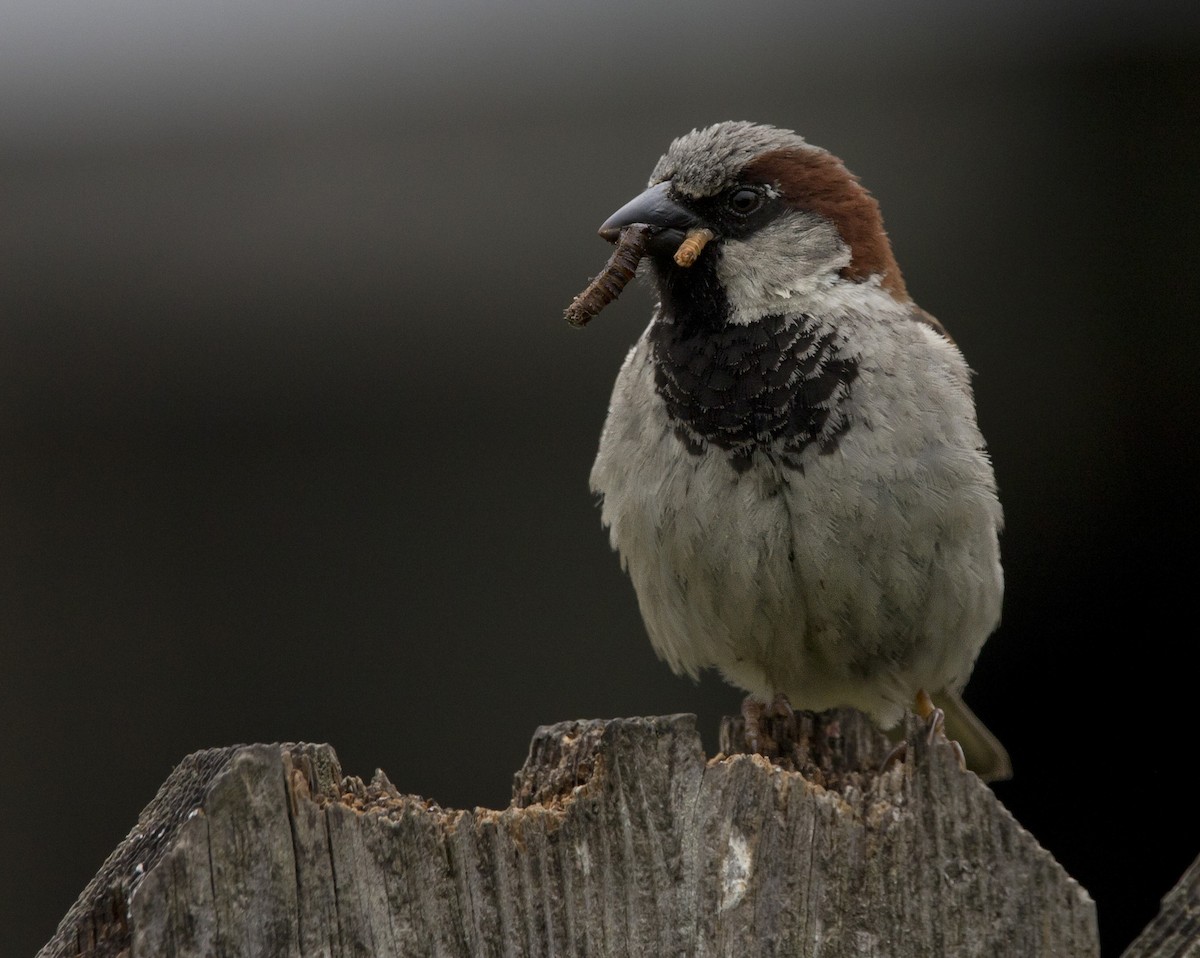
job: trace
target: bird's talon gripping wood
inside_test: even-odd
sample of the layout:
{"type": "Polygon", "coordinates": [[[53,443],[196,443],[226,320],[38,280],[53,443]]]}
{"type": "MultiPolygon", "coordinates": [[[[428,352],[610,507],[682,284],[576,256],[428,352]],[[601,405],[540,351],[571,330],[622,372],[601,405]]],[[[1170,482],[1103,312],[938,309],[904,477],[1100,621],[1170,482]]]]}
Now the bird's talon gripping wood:
{"type": "Polygon", "coordinates": [[[679,267],[687,268],[692,266],[705,246],[716,237],[713,231],[706,228],[699,228],[689,232],[674,254],[673,260],[679,267]]]}
{"type": "Polygon", "coordinates": [[[584,326],[609,304],[613,302],[636,273],[637,266],[645,251],[650,228],[640,224],[633,224],[622,229],[614,251],[605,267],[571,303],[563,313],[567,322],[576,327],[584,326]]]}

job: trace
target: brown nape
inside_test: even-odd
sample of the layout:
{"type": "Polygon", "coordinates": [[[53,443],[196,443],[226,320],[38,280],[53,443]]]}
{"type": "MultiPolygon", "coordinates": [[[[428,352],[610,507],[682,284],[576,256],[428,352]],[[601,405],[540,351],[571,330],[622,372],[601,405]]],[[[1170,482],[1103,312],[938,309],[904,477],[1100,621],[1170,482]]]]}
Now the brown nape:
{"type": "Polygon", "coordinates": [[[770,152],[747,164],[745,172],[747,178],[778,186],[788,204],[797,209],[815,213],[832,222],[851,251],[851,262],[840,274],[851,280],[862,281],[873,275],[881,276],[881,284],[898,299],[908,301],[909,297],[884,229],[878,203],[834,155],[816,148],[793,148],[770,152]]]}

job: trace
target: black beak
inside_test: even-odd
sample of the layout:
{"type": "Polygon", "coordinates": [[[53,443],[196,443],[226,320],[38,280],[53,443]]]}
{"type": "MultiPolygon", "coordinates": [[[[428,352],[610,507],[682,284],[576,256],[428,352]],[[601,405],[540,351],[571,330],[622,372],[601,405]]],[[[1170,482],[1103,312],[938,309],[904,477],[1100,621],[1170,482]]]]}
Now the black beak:
{"type": "Polygon", "coordinates": [[[618,240],[621,228],[635,224],[643,224],[654,228],[648,244],[648,248],[651,253],[673,254],[683,240],[688,230],[706,225],[698,217],[670,197],[671,181],[665,181],[648,189],[627,203],[609,217],[599,229],[599,235],[606,240],[614,243],[618,240]]]}

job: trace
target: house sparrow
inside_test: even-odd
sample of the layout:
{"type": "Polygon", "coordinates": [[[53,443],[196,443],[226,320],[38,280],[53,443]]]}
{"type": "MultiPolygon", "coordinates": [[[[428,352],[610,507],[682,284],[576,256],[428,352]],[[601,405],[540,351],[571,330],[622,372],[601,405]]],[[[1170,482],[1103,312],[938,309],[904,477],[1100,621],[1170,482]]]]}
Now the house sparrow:
{"type": "Polygon", "coordinates": [[[999,623],[1003,585],[997,538],[1003,520],[991,464],[978,429],[967,362],[940,324],[911,300],[883,228],[878,204],[839,159],[786,129],[728,121],[677,138],[657,163],[646,190],[608,218],[599,234],[613,242],[637,225],[633,261],[655,284],[659,300],[651,321],[619,370],[591,479],[591,488],[602,496],[602,520],[634,584],[652,645],[678,674],[714,667],[746,693],[749,724],[781,696],[797,708],[855,707],[888,730],[928,695],[945,713],[946,734],[961,743],[968,765],[987,780],[1009,777],[1008,754],[959,698],[982,644],[999,623]]]}

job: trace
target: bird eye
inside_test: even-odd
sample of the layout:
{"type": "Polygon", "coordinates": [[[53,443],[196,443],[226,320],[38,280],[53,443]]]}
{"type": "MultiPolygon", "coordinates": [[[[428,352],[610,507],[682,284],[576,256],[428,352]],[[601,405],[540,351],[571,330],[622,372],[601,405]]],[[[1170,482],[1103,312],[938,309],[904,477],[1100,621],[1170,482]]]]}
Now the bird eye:
{"type": "Polygon", "coordinates": [[[740,215],[747,215],[758,209],[763,201],[761,193],[756,190],[748,188],[739,188],[731,194],[728,201],[729,208],[734,212],[740,215]]]}

